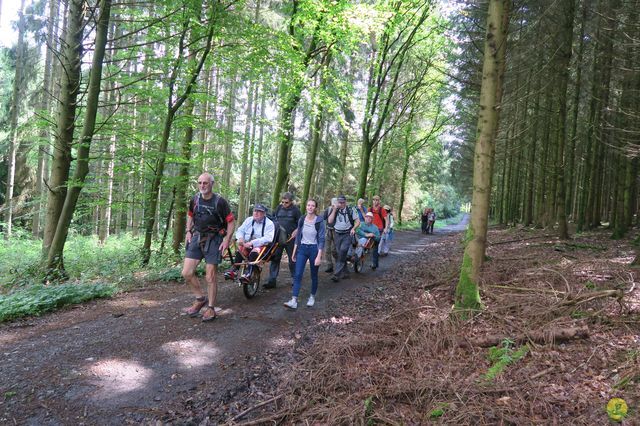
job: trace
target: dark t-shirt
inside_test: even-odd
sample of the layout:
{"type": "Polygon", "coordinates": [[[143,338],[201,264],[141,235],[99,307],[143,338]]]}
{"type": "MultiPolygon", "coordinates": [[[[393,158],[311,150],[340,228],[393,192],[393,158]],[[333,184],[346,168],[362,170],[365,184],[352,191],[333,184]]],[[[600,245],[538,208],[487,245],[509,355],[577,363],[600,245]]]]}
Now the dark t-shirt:
{"type": "Polygon", "coordinates": [[[188,214],[193,220],[195,231],[202,233],[210,232],[215,229],[226,228],[226,224],[234,220],[229,204],[224,198],[215,193],[209,200],[204,199],[201,194],[198,194],[191,199],[189,206],[188,214]],[[214,209],[217,200],[217,207],[214,209]]]}
{"type": "Polygon", "coordinates": [[[278,221],[279,225],[283,227],[289,236],[296,229],[298,225],[298,221],[302,215],[299,208],[292,204],[287,208],[286,208],[280,204],[276,209],[275,216],[278,221]]]}

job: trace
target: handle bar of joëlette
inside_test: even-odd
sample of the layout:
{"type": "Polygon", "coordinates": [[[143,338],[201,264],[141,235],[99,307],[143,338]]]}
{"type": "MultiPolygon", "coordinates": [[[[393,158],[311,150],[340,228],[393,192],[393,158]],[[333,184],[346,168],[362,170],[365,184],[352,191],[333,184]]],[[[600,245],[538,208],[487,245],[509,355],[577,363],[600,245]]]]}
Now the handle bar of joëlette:
{"type": "MultiPolygon", "coordinates": [[[[266,245],[262,247],[257,259],[253,261],[248,261],[248,258],[240,251],[241,256],[243,257],[244,261],[239,263],[235,263],[234,260],[233,254],[231,250],[231,245],[227,248],[227,252],[229,259],[230,263],[234,266],[239,266],[258,265],[269,261],[272,255],[280,244],[276,242],[271,245],[266,245]],[[265,252],[269,252],[268,256],[264,256],[265,252]]],[[[291,236],[287,240],[284,245],[288,244],[295,237],[291,236]]],[[[234,240],[233,244],[236,248],[236,252],[238,251],[237,247],[236,240],[234,240]]]]}

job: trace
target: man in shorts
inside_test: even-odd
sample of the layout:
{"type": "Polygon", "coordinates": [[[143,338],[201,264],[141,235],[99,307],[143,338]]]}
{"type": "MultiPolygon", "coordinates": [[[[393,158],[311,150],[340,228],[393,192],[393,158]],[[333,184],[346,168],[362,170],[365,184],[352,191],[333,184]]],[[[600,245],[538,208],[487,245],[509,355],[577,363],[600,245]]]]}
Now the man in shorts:
{"type": "Polygon", "coordinates": [[[227,201],[218,194],[211,192],[215,177],[208,173],[203,173],[198,179],[199,193],[192,198],[189,205],[187,218],[186,251],[182,275],[194,294],[196,299],[190,307],[184,309],[183,312],[191,317],[196,317],[202,309],[207,306],[201,320],[205,322],[216,319],[215,306],[217,291],[216,273],[218,265],[221,261],[222,255],[227,249],[234,230],[234,218],[227,201]],[[203,257],[206,261],[206,273],[205,277],[208,287],[207,296],[203,292],[200,281],[196,274],[196,269],[203,257]]]}

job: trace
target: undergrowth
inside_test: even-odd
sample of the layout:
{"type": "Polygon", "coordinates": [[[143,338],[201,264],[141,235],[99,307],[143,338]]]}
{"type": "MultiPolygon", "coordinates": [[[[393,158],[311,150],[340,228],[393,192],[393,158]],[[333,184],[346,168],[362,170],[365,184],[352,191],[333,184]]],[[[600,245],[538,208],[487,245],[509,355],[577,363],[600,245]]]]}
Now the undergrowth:
{"type": "Polygon", "coordinates": [[[492,364],[484,376],[487,381],[492,381],[505,370],[506,367],[516,362],[525,356],[529,349],[528,345],[523,345],[515,351],[513,347],[514,342],[508,339],[504,339],[501,346],[494,346],[489,348],[487,357],[492,364]]]}
{"type": "Polygon", "coordinates": [[[0,322],[30,315],[38,315],[71,304],[83,302],[96,298],[112,296],[116,291],[125,291],[140,285],[145,281],[161,279],[166,281],[181,280],[181,268],[173,267],[183,259],[172,253],[170,248],[165,248],[164,256],[154,253],[148,266],[143,268],[140,248],[143,242],[142,237],[135,237],[130,234],[113,235],[102,245],[96,236],[82,236],[71,230],[64,251],[65,272],[70,279],[60,285],[42,286],[44,276],[41,260],[42,240],[35,239],[26,231],[16,228],[10,240],[0,239],[0,322]]]}
{"type": "Polygon", "coordinates": [[[46,286],[40,284],[31,286],[27,288],[18,290],[6,296],[0,296],[0,322],[14,319],[30,315],[37,315],[57,309],[70,304],[74,304],[97,298],[111,297],[116,291],[116,286],[109,284],[73,284],[69,283],[60,285],[46,286]]]}
{"type": "MultiPolygon", "coordinates": [[[[94,280],[108,281],[116,283],[132,281],[135,273],[143,271],[140,250],[143,242],[142,237],[133,237],[130,233],[110,237],[102,246],[96,236],[83,236],[71,231],[64,252],[65,269],[70,281],[90,282],[94,280]]],[[[0,240],[0,293],[6,294],[14,290],[29,287],[42,282],[43,275],[41,260],[42,241],[33,239],[27,232],[17,231],[10,240],[0,240]]],[[[146,272],[164,271],[182,259],[170,253],[170,249],[165,248],[165,254],[161,256],[157,254],[152,257],[150,265],[146,268],[146,272]]]]}

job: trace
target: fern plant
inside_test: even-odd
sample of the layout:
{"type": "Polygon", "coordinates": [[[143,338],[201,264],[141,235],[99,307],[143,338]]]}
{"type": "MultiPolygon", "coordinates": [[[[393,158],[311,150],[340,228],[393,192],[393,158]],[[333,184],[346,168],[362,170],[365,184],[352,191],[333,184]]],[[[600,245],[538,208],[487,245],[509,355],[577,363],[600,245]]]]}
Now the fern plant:
{"type": "Polygon", "coordinates": [[[492,364],[484,376],[487,381],[492,381],[503,372],[506,367],[516,362],[525,356],[529,349],[528,345],[524,345],[515,350],[513,349],[514,343],[511,339],[503,339],[501,346],[494,346],[488,349],[488,359],[492,364]]]}

